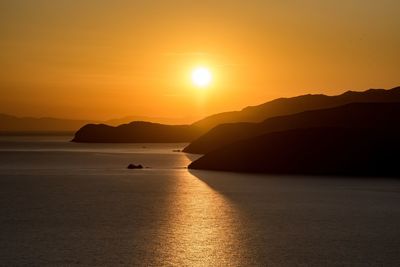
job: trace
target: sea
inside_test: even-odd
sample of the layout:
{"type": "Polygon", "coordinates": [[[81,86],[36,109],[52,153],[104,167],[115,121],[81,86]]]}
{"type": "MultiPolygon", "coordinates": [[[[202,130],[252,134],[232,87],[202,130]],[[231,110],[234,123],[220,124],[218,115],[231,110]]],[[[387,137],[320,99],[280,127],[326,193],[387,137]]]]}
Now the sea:
{"type": "Polygon", "coordinates": [[[400,266],[400,179],[381,178],[319,177],[263,175],[187,170],[189,163],[200,156],[178,152],[188,144],[83,144],[70,142],[73,136],[1,136],[0,141],[0,266],[400,266]],[[130,163],[141,164],[146,168],[131,170],[126,168],[130,163]]]}

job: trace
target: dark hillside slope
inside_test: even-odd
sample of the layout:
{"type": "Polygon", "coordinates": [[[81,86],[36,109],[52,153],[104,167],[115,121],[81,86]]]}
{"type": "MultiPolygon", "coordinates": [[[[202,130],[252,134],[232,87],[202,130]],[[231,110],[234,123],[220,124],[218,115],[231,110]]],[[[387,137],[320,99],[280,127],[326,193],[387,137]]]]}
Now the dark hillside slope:
{"type": "Polygon", "coordinates": [[[393,122],[400,116],[400,102],[398,103],[355,103],[327,109],[307,111],[291,115],[271,118],[259,123],[241,123],[223,124],[214,128],[194,141],[185,148],[183,152],[192,153],[204,154],[230,143],[240,140],[271,132],[300,128],[321,127],[374,127],[372,128],[384,127],[393,122]]]}
{"type": "Polygon", "coordinates": [[[333,128],[325,127],[321,128],[298,129],[272,133],[236,142],[209,153],[190,164],[189,169],[196,169],[259,173],[309,175],[369,176],[391,176],[400,177],[400,166],[398,162],[398,155],[400,148],[399,129],[368,129],[346,128],[333,128]]]}

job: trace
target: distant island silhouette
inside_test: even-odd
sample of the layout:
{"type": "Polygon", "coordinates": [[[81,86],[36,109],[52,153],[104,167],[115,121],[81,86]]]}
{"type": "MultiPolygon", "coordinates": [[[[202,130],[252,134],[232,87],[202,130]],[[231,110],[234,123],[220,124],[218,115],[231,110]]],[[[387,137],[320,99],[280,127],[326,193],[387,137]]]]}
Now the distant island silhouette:
{"type": "Polygon", "coordinates": [[[102,124],[90,124],[86,125],[76,132],[74,137],[73,142],[100,143],[167,143],[188,142],[200,135],[201,131],[194,126],[184,125],[165,125],[156,123],[144,122],[133,122],[115,127],[102,124]]]}
{"type": "Polygon", "coordinates": [[[88,124],[106,124],[111,126],[115,126],[139,120],[143,122],[143,120],[156,123],[162,123],[162,122],[175,124],[181,119],[177,118],[172,118],[156,117],[158,118],[139,116],[130,116],[102,121],[79,119],[77,120],[73,119],[69,119],[46,117],[39,118],[33,117],[19,117],[6,114],[0,114],[0,135],[22,135],[27,134],[31,135],[50,134],[73,134],[82,127],[88,124]]]}
{"type": "MultiPolygon", "coordinates": [[[[185,149],[185,152],[196,153],[204,153],[214,149],[214,145],[218,146],[217,142],[210,145],[201,145],[213,132],[203,137],[200,137],[214,127],[223,124],[241,122],[261,122],[269,118],[280,116],[295,114],[301,112],[335,107],[351,103],[396,102],[400,102],[400,86],[389,90],[381,89],[372,89],[362,92],[357,92],[349,91],[340,95],[335,96],[317,95],[306,95],[289,98],[280,98],[257,106],[247,107],[239,111],[226,112],[213,115],[205,118],[190,125],[168,125],[143,122],[134,122],[114,127],[103,124],[92,124],[86,125],[77,131],[73,140],[74,142],[123,143],[158,142],[158,143],[179,142],[195,142],[185,149]],[[197,141],[193,141],[199,138],[201,138],[197,141]]],[[[245,135],[248,134],[248,128],[253,126],[246,124],[241,124],[236,127],[234,135],[243,131],[245,135]]]]}

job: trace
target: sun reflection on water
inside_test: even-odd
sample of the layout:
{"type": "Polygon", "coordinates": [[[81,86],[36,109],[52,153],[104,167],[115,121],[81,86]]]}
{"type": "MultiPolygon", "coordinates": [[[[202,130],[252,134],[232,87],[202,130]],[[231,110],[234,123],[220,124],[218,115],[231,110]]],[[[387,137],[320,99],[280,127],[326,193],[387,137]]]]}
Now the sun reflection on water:
{"type": "Polygon", "coordinates": [[[183,266],[235,266],[243,256],[243,247],[244,242],[240,236],[241,222],[237,209],[230,203],[228,199],[211,188],[205,183],[193,175],[186,171],[177,172],[175,187],[171,193],[166,213],[168,217],[159,236],[160,247],[159,256],[164,259],[166,265],[183,266]]]}

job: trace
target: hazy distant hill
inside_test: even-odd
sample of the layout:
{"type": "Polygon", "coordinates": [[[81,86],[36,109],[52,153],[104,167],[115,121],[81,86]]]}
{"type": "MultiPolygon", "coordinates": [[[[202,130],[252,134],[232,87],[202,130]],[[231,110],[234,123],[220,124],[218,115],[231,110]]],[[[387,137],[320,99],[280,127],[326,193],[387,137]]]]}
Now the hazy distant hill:
{"type": "Polygon", "coordinates": [[[17,117],[3,114],[0,114],[0,132],[73,132],[75,131],[84,125],[92,122],[87,120],[70,120],[66,119],[46,118],[17,117]]]}
{"type": "Polygon", "coordinates": [[[264,103],[260,105],[247,107],[239,111],[221,113],[210,116],[194,123],[193,125],[207,130],[223,123],[246,122],[260,122],[268,118],[278,116],[287,115],[309,110],[328,108],[356,102],[400,102],[400,87],[397,87],[390,90],[378,89],[372,89],[362,92],[349,91],[337,96],[315,95],[305,95],[289,98],[281,98],[264,103]]]}
{"type": "MultiPolygon", "coordinates": [[[[365,129],[357,128],[333,128],[325,127],[321,128],[297,129],[280,132],[275,132],[240,141],[227,145],[209,153],[189,165],[189,169],[199,169],[242,172],[257,172],[275,174],[320,175],[338,175],[342,176],[351,175],[373,176],[377,177],[386,176],[400,176],[400,167],[398,163],[398,151],[400,151],[400,141],[398,137],[400,133],[398,128],[382,130],[378,128],[365,129]]],[[[400,123],[398,118],[395,123],[400,123]]]]}
{"type": "Polygon", "coordinates": [[[101,143],[146,143],[151,142],[156,143],[160,142],[162,143],[187,142],[194,139],[195,137],[199,135],[199,131],[196,127],[187,125],[168,125],[146,122],[131,122],[133,123],[121,125],[117,127],[114,127],[102,124],[90,124],[83,127],[76,133],[73,141],[76,142],[101,143]]]}
{"type": "Polygon", "coordinates": [[[222,124],[214,128],[194,141],[185,148],[183,152],[204,154],[236,141],[260,135],[271,132],[288,130],[291,129],[317,127],[372,127],[377,128],[386,126],[392,122],[396,121],[393,116],[400,116],[400,101],[397,103],[354,103],[332,108],[317,110],[305,111],[300,113],[289,115],[270,118],[260,123],[240,123],[222,124]]]}

